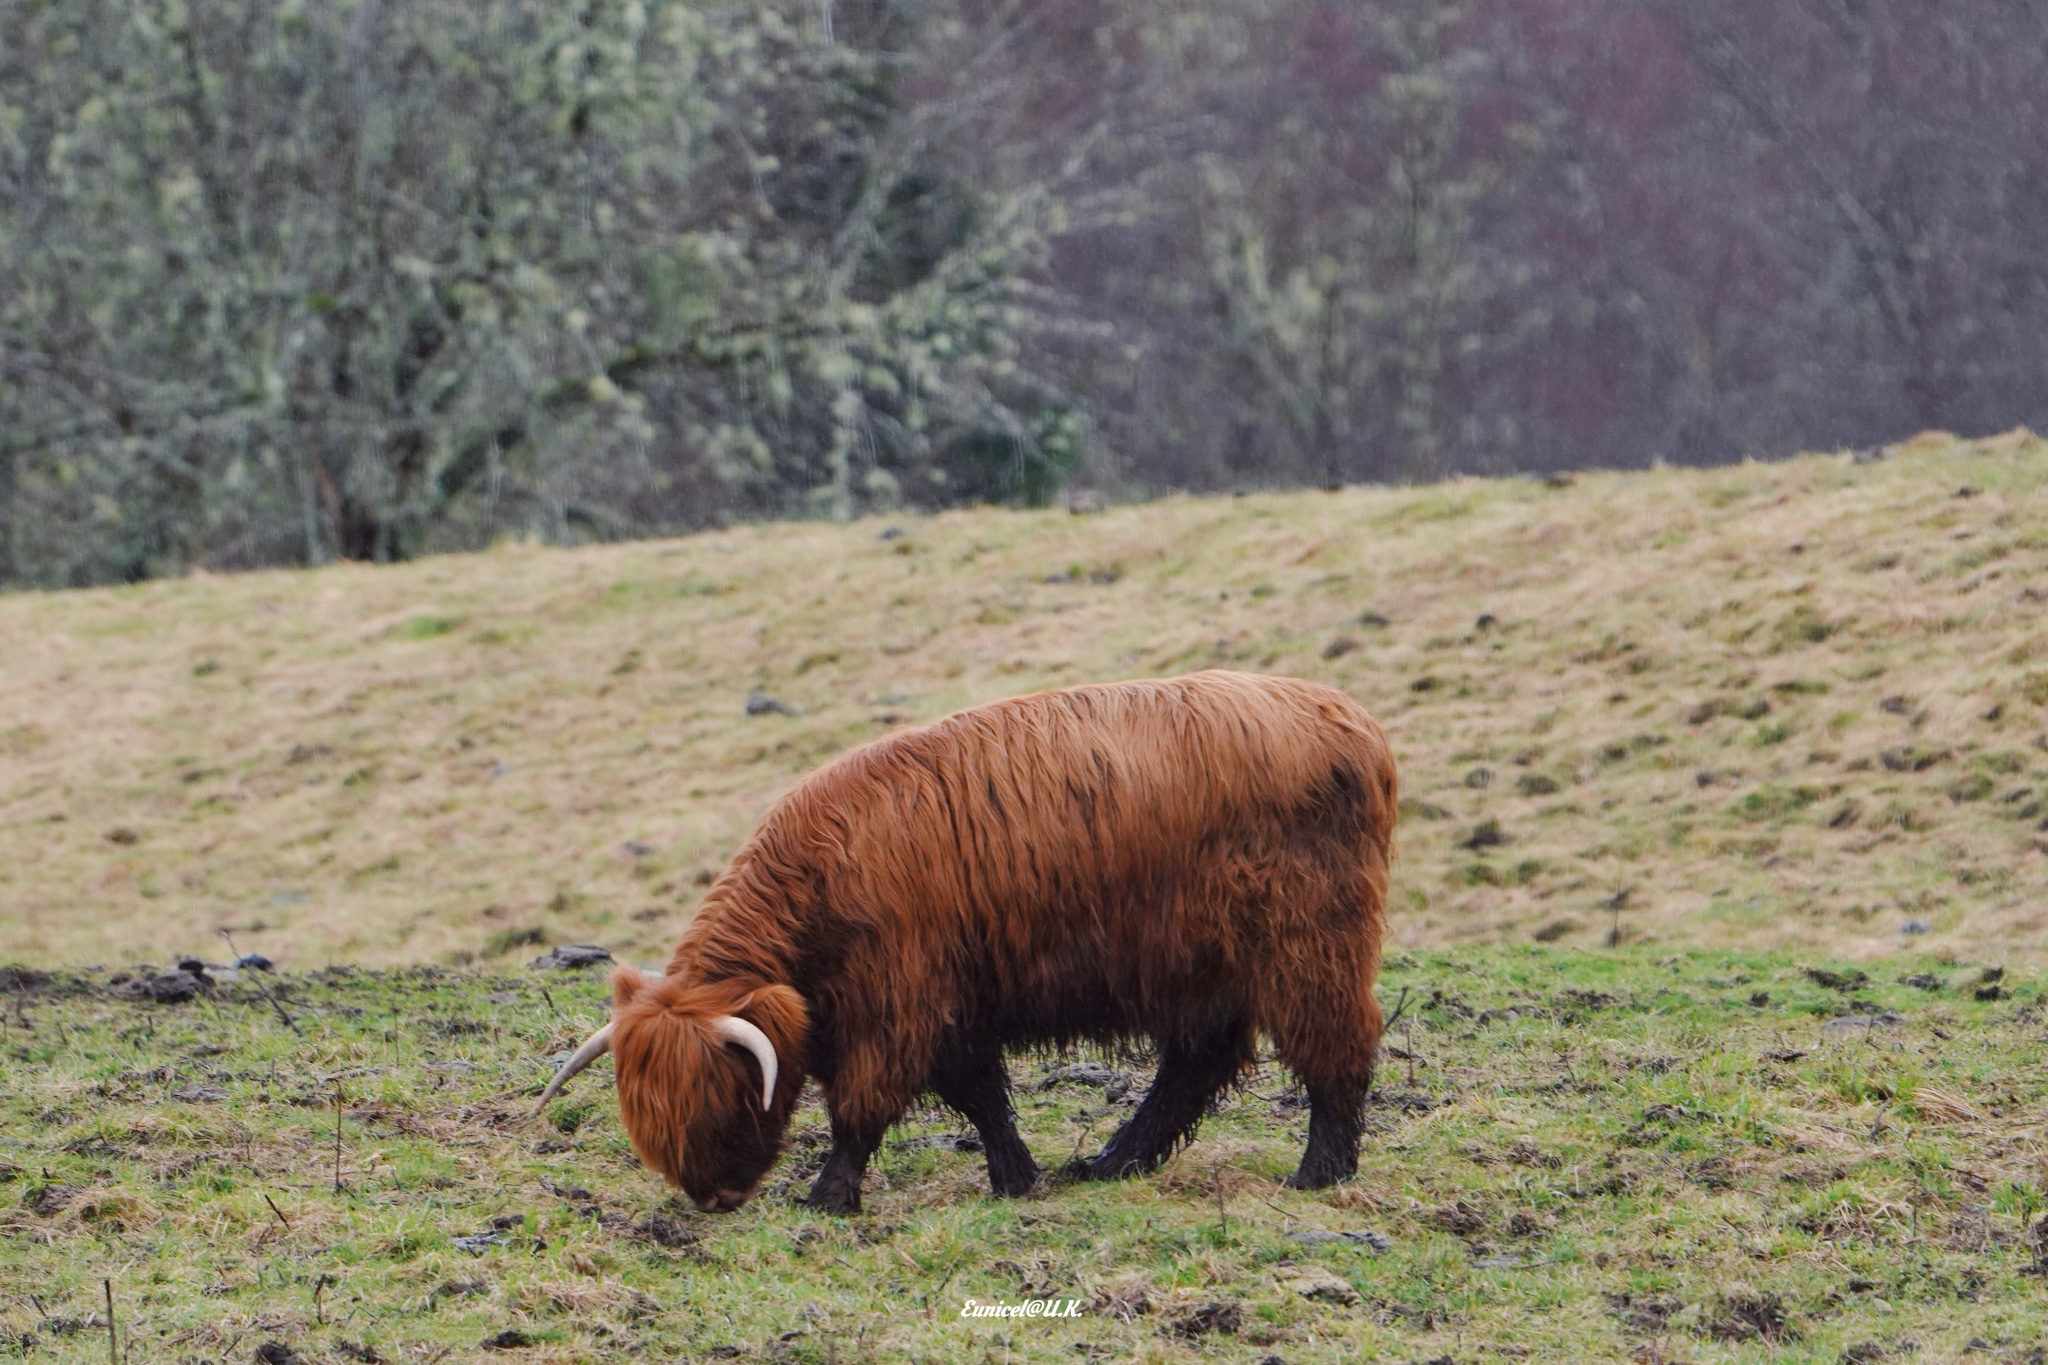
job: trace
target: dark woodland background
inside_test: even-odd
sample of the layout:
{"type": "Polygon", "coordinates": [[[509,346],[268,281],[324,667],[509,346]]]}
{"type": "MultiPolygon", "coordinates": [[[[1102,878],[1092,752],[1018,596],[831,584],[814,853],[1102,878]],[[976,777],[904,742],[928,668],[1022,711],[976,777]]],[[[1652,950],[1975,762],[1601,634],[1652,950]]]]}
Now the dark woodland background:
{"type": "Polygon", "coordinates": [[[186,569],[399,558],[527,534],[562,543],[688,529],[729,520],[997,501],[1041,503],[1078,484],[1113,496],[1737,458],[1879,442],[1932,426],[1981,433],[2048,417],[2048,6],[2033,0],[601,0],[0,0],[0,587],[120,581],[186,569]]]}

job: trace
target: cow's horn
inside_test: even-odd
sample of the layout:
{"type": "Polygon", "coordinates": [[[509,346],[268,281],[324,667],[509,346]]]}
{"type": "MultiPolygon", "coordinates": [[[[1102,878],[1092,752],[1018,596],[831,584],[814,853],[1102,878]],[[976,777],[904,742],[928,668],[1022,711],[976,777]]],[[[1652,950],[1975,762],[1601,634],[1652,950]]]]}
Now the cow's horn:
{"type": "Polygon", "coordinates": [[[759,1063],[763,1077],[763,1109],[771,1109],[778,1072],[778,1061],[773,1044],[764,1032],[754,1024],[735,1016],[721,1016],[714,1021],[714,1028],[720,1037],[749,1051],[759,1063]]]}
{"type": "Polygon", "coordinates": [[[596,1059],[610,1049],[615,1025],[610,1022],[589,1037],[559,1070],[544,1090],[536,1112],[543,1108],[562,1090],[566,1083],[596,1059]]]}

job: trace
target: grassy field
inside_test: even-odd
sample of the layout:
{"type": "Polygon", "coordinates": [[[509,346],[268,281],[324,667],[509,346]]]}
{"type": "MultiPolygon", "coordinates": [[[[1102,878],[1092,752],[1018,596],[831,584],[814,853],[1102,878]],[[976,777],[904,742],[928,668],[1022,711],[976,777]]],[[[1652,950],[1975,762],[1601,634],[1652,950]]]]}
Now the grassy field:
{"type": "MultiPolygon", "coordinates": [[[[636,1164],[618,1124],[605,1062],[537,1122],[526,1117],[554,1052],[603,1017],[596,976],[340,970],[222,986],[183,1005],[135,1003],[105,973],[14,979],[0,1051],[0,1355],[105,1360],[105,1279],[111,1285],[121,1361],[361,1362],[657,1360],[798,1362],[1281,1361],[2038,1361],[2048,1340],[2048,1249],[2039,1220],[2048,1165],[2048,1064],[2042,976],[1918,957],[1869,975],[1838,961],[1829,984],[1787,957],[1729,951],[1526,947],[1403,952],[1389,961],[1382,994],[1410,1000],[1373,1106],[1360,1178],[1318,1196],[1283,1190],[1306,1124],[1298,1093],[1270,1066],[1227,1100],[1161,1176],[996,1201],[945,1111],[920,1111],[884,1145],[860,1216],[839,1221],[793,1207],[826,1137],[814,1104],[796,1114],[791,1151],[756,1201],[734,1215],[697,1215],[636,1164]],[[1079,1301],[1078,1316],[1051,1321],[962,1319],[964,1302],[1079,1301]]],[[[1022,1129],[1044,1165],[1092,1148],[1127,1111],[1109,1088],[1048,1080],[1070,1057],[1015,1062],[1022,1129]]]]}
{"type": "Polygon", "coordinates": [[[1394,933],[1403,945],[1633,939],[1872,958],[1899,951],[1909,922],[1923,950],[2039,957],[2048,903],[2048,444],[2020,433],[1975,443],[1925,437],[1866,464],[1839,455],[1704,471],[1588,475],[1565,487],[1515,480],[1153,503],[1104,513],[971,511],[890,523],[780,525],[569,552],[523,547],[386,568],[348,566],[0,599],[0,961],[108,966],[223,950],[217,928],[286,965],[516,963],[542,942],[600,940],[622,953],[660,957],[705,884],[774,796],[819,761],[893,727],[1046,685],[1225,666],[1332,680],[1381,715],[1400,750],[1407,790],[1394,933]],[[795,712],[746,714],[755,687],[795,712]]]}
{"type": "MultiPolygon", "coordinates": [[[[1166,502],[1090,516],[982,511],[887,523],[781,525],[567,553],[512,545],[486,555],[0,599],[0,963],[0,1069],[0,1355],[105,1360],[111,1291],[118,1361],[427,1365],[464,1360],[1111,1361],[2034,1361],[2048,1358],[2048,625],[2048,445],[2024,434],[1725,469],[1166,502]],[[548,1063],[603,1018],[600,978],[525,969],[542,944],[593,940],[655,960],[767,801],[820,761],[891,728],[1043,685],[1220,666],[1330,679],[1379,713],[1401,752],[1406,788],[1385,1003],[1410,1002],[1385,1064],[1359,1180],[1322,1195],[1284,1191],[1307,1119],[1285,1073],[1265,1067],[1161,1176],[995,1202],[945,1110],[918,1111],[884,1146],[860,1218],[824,1219],[792,1206],[823,1153],[824,1115],[807,1103],[769,1187],[738,1215],[697,1215],[634,1162],[601,1063],[541,1120],[527,1117],[548,1063]],[[138,962],[227,955],[220,929],[285,970],[232,977],[182,1004],[138,998],[138,962]],[[1074,1301],[1072,1319],[962,1319],[962,1302],[1074,1301]]],[[[1022,1129],[1048,1168],[1103,1141],[1148,1079],[1130,1058],[1018,1058],[1022,1129]],[[1078,1059],[1134,1073],[1061,1080],[1078,1059]]]]}

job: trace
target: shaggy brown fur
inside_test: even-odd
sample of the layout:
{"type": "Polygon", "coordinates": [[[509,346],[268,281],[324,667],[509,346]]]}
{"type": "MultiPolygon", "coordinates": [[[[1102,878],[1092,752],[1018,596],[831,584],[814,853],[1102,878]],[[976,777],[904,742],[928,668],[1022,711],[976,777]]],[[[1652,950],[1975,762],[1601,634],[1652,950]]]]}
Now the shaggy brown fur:
{"type": "Polygon", "coordinates": [[[1002,1057],[1005,1047],[1151,1038],[1161,1050],[1158,1078],[1142,1106],[1081,1174],[1107,1178],[1153,1169],[1192,1132],[1209,1100],[1251,1061],[1257,1035],[1267,1034],[1312,1100],[1309,1145],[1292,1183],[1319,1187],[1351,1174],[1382,1020],[1371,990],[1379,961],[1396,793],[1396,767],[1381,727],[1340,691],[1296,680],[1212,671],[1174,679],[1077,687],[981,706],[848,752],[778,800],[705,898],[660,980],[626,968],[614,974],[617,1084],[625,1123],[642,1158],[706,1208],[736,1208],[770,1167],[807,1072],[822,1082],[835,1143],[809,1199],[818,1208],[858,1209],[861,1172],[889,1126],[929,1089],[980,1128],[996,1192],[1023,1193],[1040,1174],[1014,1127],[1002,1057]],[[763,1112],[756,1064],[710,1030],[721,1013],[749,1019],[772,1039],[782,1068],[772,1108],[763,1112]]]}

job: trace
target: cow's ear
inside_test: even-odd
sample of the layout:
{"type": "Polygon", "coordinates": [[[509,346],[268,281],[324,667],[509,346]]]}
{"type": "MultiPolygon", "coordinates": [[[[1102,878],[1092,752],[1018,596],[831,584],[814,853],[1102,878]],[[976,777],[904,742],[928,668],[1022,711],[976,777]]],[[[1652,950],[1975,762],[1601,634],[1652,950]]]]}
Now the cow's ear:
{"type": "Polygon", "coordinates": [[[612,973],[611,984],[615,1008],[622,1008],[632,1002],[649,984],[649,978],[637,968],[627,965],[620,965],[612,973]]]}

